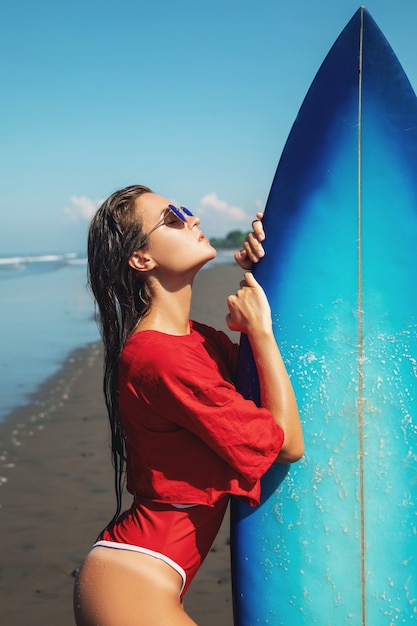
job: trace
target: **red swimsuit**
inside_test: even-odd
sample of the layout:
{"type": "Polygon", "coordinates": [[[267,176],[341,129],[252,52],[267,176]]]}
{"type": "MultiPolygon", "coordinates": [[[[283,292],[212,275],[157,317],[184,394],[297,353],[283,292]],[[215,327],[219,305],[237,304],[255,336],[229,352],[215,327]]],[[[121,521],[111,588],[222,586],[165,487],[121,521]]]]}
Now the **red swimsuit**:
{"type": "Polygon", "coordinates": [[[145,553],[165,561],[181,575],[183,582],[180,596],[184,595],[204,559],[209,551],[221,525],[229,498],[223,496],[214,506],[198,505],[185,508],[177,508],[172,505],[150,501],[146,502],[135,501],[130,510],[123,514],[116,524],[109,530],[104,531],[100,539],[95,545],[129,549],[145,553]]]}

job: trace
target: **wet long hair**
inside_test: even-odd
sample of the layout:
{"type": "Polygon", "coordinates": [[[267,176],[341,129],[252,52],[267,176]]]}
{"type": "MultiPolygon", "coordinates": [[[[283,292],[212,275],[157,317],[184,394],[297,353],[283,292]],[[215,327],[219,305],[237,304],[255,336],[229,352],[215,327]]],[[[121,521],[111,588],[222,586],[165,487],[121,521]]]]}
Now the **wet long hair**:
{"type": "Polygon", "coordinates": [[[103,387],[110,425],[111,435],[111,453],[115,476],[116,511],[108,526],[120,515],[127,457],[126,445],[118,407],[118,361],[124,344],[138,323],[150,309],[151,303],[150,291],[141,273],[130,267],[129,260],[134,252],[146,246],[148,238],[143,233],[142,220],[135,207],[135,200],[145,193],[153,193],[147,186],[133,185],[115,192],[102,204],[91,221],[88,237],[88,280],[98,308],[101,334],[104,345],[104,376],[103,387]]]}

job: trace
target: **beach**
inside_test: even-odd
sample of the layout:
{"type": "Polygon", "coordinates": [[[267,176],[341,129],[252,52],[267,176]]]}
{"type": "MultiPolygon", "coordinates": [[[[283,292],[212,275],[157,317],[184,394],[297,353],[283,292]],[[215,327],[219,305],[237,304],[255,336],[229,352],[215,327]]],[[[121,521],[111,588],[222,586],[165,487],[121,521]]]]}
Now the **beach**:
{"type": "MultiPolygon", "coordinates": [[[[114,513],[113,471],[110,460],[107,420],[102,392],[102,348],[98,341],[74,351],[58,373],[48,380],[31,399],[29,404],[12,412],[0,426],[0,522],[1,526],[0,599],[2,621],[9,626],[45,626],[49,624],[73,625],[72,600],[74,573],[98,534],[114,513]]],[[[212,549],[185,598],[185,608],[199,626],[232,626],[232,618],[229,545],[229,521],[227,516],[212,549]]],[[[225,321],[227,311],[226,296],[236,290],[243,275],[242,270],[232,263],[217,264],[200,272],[196,279],[191,317],[228,332],[225,321]]],[[[228,333],[237,342],[238,334],[228,333]]]]}

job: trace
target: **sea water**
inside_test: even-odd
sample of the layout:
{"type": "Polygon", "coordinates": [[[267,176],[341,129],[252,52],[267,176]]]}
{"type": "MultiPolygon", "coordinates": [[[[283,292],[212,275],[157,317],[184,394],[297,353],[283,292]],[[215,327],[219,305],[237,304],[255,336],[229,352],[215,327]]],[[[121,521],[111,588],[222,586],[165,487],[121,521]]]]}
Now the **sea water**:
{"type": "Polygon", "coordinates": [[[40,255],[28,257],[14,256],[0,259],[0,421],[4,421],[5,417],[15,408],[27,404],[31,396],[47,378],[56,373],[71,353],[77,348],[100,339],[94,316],[94,307],[92,297],[87,287],[87,260],[78,254],[72,254],[40,255]]]}
{"type": "MultiPolygon", "coordinates": [[[[74,350],[101,339],[96,322],[93,300],[87,285],[87,261],[83,255],[69,253],[41,255],[0,257],[0,422],[14,409],[27,404],[31,397],[45,380],[56,373],[74,350]]],[[[232,252],[220,251],[215,263],[232,261],[232,252]]]]}

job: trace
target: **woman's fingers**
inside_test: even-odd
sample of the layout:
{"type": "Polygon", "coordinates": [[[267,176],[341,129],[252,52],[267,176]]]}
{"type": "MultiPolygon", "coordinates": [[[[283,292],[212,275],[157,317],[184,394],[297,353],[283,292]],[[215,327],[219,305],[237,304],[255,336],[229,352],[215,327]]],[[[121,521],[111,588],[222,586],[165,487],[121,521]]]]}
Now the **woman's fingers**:
{"type": "Polygon", "coordinates": [[[253,264],[258,262],[265,254],[262,243],[265,239],[265,235],[262,223],[263,213],[260,212],[256,214],[258,218],[252,222],[252,232],[249,233],[243,245],[243,248],[235,254],[235,260],[244,270],[250,270],[253,264]]]}

